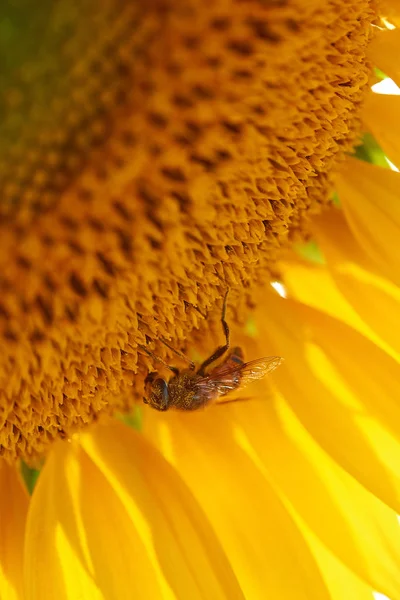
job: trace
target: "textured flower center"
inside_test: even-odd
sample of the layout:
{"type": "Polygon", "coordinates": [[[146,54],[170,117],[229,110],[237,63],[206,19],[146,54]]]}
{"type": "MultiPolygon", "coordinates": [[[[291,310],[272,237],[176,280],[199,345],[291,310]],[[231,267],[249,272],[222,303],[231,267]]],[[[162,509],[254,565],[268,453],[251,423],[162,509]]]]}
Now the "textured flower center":
{"type": "Polygon", "coordinates": [[[359,134],[359,111],[370,73],[365,56],[374,15],[370,2],[290,0],[274,1],[205,0],[129,3],[114,1],[99,9],[97,2],[85,0],[76,15],[68,2],[59,2],[45,24],[38,13],[32,16],[32,46],[22,47],[21,56],[5,75],[0,156],[1,203],[0,208],[0,302],[1,452],[8,458],[32,458],[43,453],[52,439],[72,433],[104,413],[127,409],[141,392],[148,358],[138,360],[137,343],[149,343],[152,349],[162,334],[178,345],[229,286],[247,287],[267,278],[282,246],[307,234],[307,218],[329,201],[332,174],[359,134]]]}

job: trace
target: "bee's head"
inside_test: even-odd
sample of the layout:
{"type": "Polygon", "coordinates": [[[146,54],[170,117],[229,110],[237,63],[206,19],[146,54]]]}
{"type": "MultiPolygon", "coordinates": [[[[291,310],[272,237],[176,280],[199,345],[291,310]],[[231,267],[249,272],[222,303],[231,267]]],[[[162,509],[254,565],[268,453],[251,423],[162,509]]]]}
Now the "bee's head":
{"type": "Polygon", "coordinates": [[[156,373],[150,373],[146,379],[146,392],[147,398],[143,398],[143,402],[150,405],[153,408],[160,411],[164,411],[168,409],[169,397],[168,386],[167,382],[163,379],[158,377],[156,373]]]}

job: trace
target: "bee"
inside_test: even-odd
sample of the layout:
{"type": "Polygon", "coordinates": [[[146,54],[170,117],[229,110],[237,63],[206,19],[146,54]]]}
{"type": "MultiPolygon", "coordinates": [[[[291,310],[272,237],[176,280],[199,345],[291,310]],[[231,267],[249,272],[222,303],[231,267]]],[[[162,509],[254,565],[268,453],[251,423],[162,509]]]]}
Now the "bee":
{"type": "Polygon", "coordinates": [[[139,345],[146,353],[166,366],[173,374],[169,381],[159,377],[157,373],[150,373],[145,380],[147,397],[143,399],[144,403],[159,411],[165,411],[171,408],[186,411],[191,411],[199,409],[216,400],[245,385],[251,381],[260,379],[276,369],[283,361],[282,357],[275,356],[262,358],[248,362],[244,362],[244,355],[240,347],[234,347],[229,353],[230,345],[230,330],[225,318],[228,292],[224,296],[221,319],[222,327],[225,337],[225,344],[218,347],[196,370],[196,365],[182,353],[173,348],[164,340],[161,341],[181,358],[189,363],[189,367],[182,371],[168,365],[161,359],[155,356],[145,346],[139,345]],[[219,359],[226,355],[223,361],[217,366],[209,370],[210,365],[219,359]]]}

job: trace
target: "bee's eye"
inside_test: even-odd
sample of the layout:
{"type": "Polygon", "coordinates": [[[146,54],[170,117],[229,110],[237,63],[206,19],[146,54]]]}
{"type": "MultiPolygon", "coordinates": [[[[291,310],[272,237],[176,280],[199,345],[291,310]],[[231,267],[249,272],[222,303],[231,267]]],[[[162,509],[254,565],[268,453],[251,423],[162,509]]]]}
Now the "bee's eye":
{"type": "Polygon", "coordinates": [[[168,408],[169,400],[169,394],[168,385],[166,381],[160,378],[158,378],[153,382],[152,386],[152,390],[150,400],[150,404],[155,408],[159,410],[165,410],[168,408]]]}

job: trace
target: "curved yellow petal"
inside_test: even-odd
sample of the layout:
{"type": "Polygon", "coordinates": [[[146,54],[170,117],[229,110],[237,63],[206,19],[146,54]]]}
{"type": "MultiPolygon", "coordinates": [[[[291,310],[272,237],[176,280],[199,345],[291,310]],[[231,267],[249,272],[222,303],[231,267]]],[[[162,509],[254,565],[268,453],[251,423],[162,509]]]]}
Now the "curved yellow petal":
{"type": "Polygon", "coordinates": [[[332,261],[332,257],[339,255],[347,261],[353,262],[360,266],[364,269],[378,276],[382,276],[381,271],[361,246],[355,237],[345,216],[344,211],[334,206],[332,206],[313,219],[313,233],[318,245],[319,250],[323,255],[325,264],[332,261]]]}
{"type": "Polygon", "coordinates": [[[372,600],[373,596],[373,588],[365,582],[345,565],[330,551],[321,542],[316,535],[311,532],[308,527],[303,526],[302,531],[313,553],[322,573],[327,586],[331,595],[332,600],[340,600],[348,598],[352,600],[372,600]]]}
{"type": "Polygon", "coordinates": [[[94,571],[94,577],[105,599],[113,600],[158,598],[170,597],[168,588],[163,594],[163,585],[158,583],[157,571],[154,567],[145,547],[126,510],[114,490],[104,476],[86,453],[80,452],[79,460],[84,480],[80,502],[81,518],[87,532],[87,543],[94,571]]]}
{"type": "Polygon", "coordinates": [[[336,277],[330,273],[326,266],[295,262],[281,263],[281,272],[288,297],[326,313],[332,317],[339,319],[355,329],[385,349],[390,351],[390,347],[377,336],[371,328],[368,320],[364,321],[357,310],[348,299],[345,293],[336,281],[336,277]]]}
{"type": "Polygon", "coordinates": [[[400,27],[400,6],[398,0],[383,0],[380,5],[380,13],[384,26],[392,30],[396,27],[400,27]]]}
{"type": "Polygon", "coordinates": [[[378,279],[369,272],[350,261],[342,262],[330,262],[328,257],[329,270],[324,266],[294,263],[288,262],[283,265],[283,280],[289,297],[297,300],[308,306],[315,308],[349,325],[376,344],[400,363],[400,338],[393,326],[400,301],[400,290],[385,279],[378,279]],[[381,307],[378,312],[376,306],[381,307]]]}
{"type": "Polygon", "coordinates": [[[6,600],[22,600],[23,596],[22,584],[23,580],[23,544],[25,529],[25,524],[29,498],[16,467],[1,461],[0,466],[0,583],[0,598],[6,600]]]}
{"type": "Polygon", "coordinates": [[[343,323],[324,314],[293,301],[280,299],[277,295],[265,294],[263,309],[259,311],[257,320],[264,353],[282,355],[285,359],[283,365],[274,373],[273,378],[281,392],[290,404],[300,420],[327,452],[369,489],[390,506],[400,512],[400,443],[397,436],[400,426],[400,406],[393,390],[397,389],[400,372],[399,364],[365,337],[343,323]]]}
{"type": "Polygon", "coordinates": [[[395,29],[379,32],[370,45],[369,53],[376,67],[377,67],[392,79],[400,86],[400,67],[398,59],[400,52],[400,29],[395,29]]]}
{"type": "Polygon", "coordinates": [[[366,253],[375,261],[381,272],[396,282],[400,282],[400,245],[398,241],[400,233],[400,204],[399,200],[400,182],[400,173],[351,158],[349,158],[337,182],[337,190],[345,213],[350,226],[357,240],[366,253]]]}
{"type": "Polygon", "coordinates": [[[391,95],[371,93],[366,97],[363,113],[363,119],[369,130],[374,136],[379,143],[391,162],[400,167],[400,95],[391,95]]]}
{"type": "MultiPolygon", "coordinates": [[[[400,598],[400,532],[396,514],[338,466],[320,447],[299,421],[282,398],[276,397],[274,403],[269,400],[227,405],[226,410],[236,424],[236,439],[271,480],[274,486],[287,502],[288,509],[300,522],[303,534],[315,553],[318,562],[321,558],[318,547],[320,542],[371,588],[387,594],[394,600],[400,598]]],[[[339,595],[337,600],[354,596],[339,595]]],[[[259,393],[263,392],[261,383],[259,393]]],[[[322,559],[330,558],[322,555],[322,559]]]]}
{"type": "MultiPolygon", "coordinates": [[[[257,600],[268,597],[279,599],[295,598],[299,600],[324,599],[329,595],[313,557],[294,521],[269,481],[236,440],[235,426],[224,416],[228,413],[223,405],[193,414],[176,413],[160,415],[149,409],[144,416],[145,433],[169,459],[178,470],[206,512],[222,544],[237,575],[247,600],[257,600]]],[[[267,436],[263,441],[268,448],[267,436]]]]}
{"type": "Polygon", "coordinates": [[[79,598],[99,600],[161,599],[165,598],[145,548],[126,511],[112,488],[102,474],[77,444],[60,443],[50,455],[41,474],[33,495],[27,523],[25,558],[25,583],[27,600],[65,599],[72,600],[79,598]]]}
{"type": "Polygon", "coordinates": [[[327,267],[316,268],[286,264],[284,268],[284,278],[290,292],[298,299],[346,322],[368,337],[397,360],[400,360],[400,337],[395,326],[400,304],[400,288],[389,280],[366,266],[365,257],[360,261],[360,252],[355,247],[355,241],[351,239],[351,233],[341,211],[332,210],[317,221],[316,236],[326,259],[327,267]]]}
{"type": "MultiPolygon", "coordinates": [[[[162,574],[173,593],[170,597],[182,600],[202,600],[212,598],[216,600],[243,600],[243,595],[230,565],[205,515],[179,476],[167,462],[140,434],[117,422],[104,426],[99,426],[92,433],[82,436],[83,447],[112,486],[142,538],[148,554],[161,570],[162,574]]],[[[136,598],[155,598],[151,595],[143,595],[136,598]]]]}
{"type": "Polygon", "coordinates": [[[103,596],[94,580],[87,551],[84,527],[77,517],[78,489],[76,482],[80,483],[81,479],[75,453],[70,445],[59,443],[49,456],[37,482],[31,501],[27,519],[24,566],[25,592],[27,600],[44,600],[56,598],[63,600],[71,600],[78,597],[102,600],[103,596]],[[73,471],[73,476],[68,477],[67,470],[73,471]]]}

